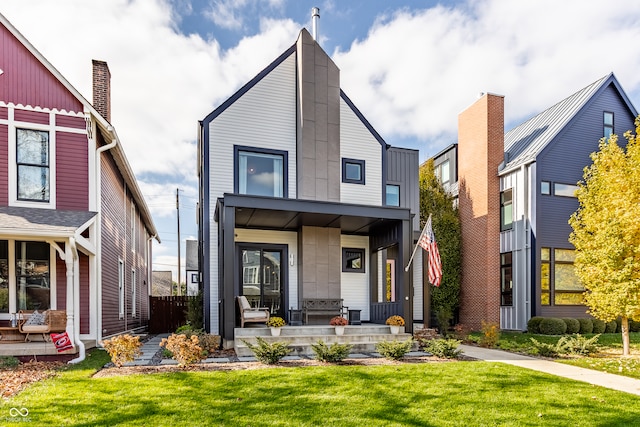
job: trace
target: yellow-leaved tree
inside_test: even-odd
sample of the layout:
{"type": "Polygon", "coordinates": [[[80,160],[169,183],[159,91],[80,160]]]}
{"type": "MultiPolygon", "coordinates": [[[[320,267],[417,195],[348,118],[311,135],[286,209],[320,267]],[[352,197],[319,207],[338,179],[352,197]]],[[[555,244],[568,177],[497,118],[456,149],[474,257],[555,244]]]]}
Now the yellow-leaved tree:
{"type": "Polygon", "coordinates": [[[612,135],[608,140],[602,139],[599,145],[599,151],[591,154],[593,164],[584,169],[584,176],[576,193],[580,207],[570,218],[569,223],[573,229],[569,240],[576,247],[575,272],[586,288],[584,299],[591,315],[606,322],[621,317],[622,327],[623,355],[629,355],[629,319],[640,320],[640,146],[637,135],[640,131],[640,116],[635,121],[636,135],[630,131],[623,134],[627,141],[626,148],[620,146],[616,134],[612,135]]]}

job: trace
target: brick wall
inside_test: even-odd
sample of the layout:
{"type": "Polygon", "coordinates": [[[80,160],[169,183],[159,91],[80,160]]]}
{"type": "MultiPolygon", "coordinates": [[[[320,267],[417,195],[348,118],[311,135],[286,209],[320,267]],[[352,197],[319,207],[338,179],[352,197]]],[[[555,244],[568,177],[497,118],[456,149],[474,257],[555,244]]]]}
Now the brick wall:
{"type": "Polygon", "coordinates": [[[111,121],[110,116],[111,107],[110,96],[110,72],[107,63],[103,61],[92,60],[93,70],[93,107],[109,122],[111,121]]]}
{"type": "Polygon", "coordinates": [[[482,321],[499,322],[500,292],[500,259],[499,255],[500,215],[498,165],[503,161],[504,145],[504,97],[487,93],[459,115],[458,132],[458,154],[459,204],[461,222],[463,259],[462,272],[460,322],[478,330],[482,321]]]}

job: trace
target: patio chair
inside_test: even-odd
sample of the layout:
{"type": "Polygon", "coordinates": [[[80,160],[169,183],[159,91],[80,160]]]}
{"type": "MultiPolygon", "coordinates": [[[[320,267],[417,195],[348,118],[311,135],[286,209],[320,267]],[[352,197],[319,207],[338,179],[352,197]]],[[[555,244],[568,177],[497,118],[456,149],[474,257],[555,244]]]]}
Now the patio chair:
{"type": "Polygon", "coordinates": [[[47,311],[40,313],[36,311],[33,312],[20,310],[18,314],[19,323],[18,324],[19,332],[25,335],[25,342],[30,342],[30,334],[41,334],[45,342],[48,341],[48,334],[51,330],[50,313],[47,311]]]}
{"type": "Polygon", "coordinates": [[[237,299],[239,307],[240,313],[241,328],[244,328],[244,324],[250,322],[254,322],[263,323],[268,321],[270,317],[270,312],[268,308],[252,308],[245,296],[238,296],[237,299]]]}

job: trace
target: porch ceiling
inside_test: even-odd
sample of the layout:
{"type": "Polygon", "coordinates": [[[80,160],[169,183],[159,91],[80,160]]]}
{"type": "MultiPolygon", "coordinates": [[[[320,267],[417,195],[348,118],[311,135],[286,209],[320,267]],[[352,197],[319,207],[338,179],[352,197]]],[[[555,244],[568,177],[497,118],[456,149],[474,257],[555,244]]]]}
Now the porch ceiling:
{"type": "Polygon", "coordinates": [[[345,233],[358,234],[367,234],[377,227],[403,220],[410,220],[411,216],[409,209],[393,207],[370,206],[296,199],[280,199],[264,197],[236,195],[226,195],[218,202],[223,206],[235,208],[235,223],[238,228],[261,228],[283,230],[296,230],[303,226],[309,226],[339,228],[345,233]]]}

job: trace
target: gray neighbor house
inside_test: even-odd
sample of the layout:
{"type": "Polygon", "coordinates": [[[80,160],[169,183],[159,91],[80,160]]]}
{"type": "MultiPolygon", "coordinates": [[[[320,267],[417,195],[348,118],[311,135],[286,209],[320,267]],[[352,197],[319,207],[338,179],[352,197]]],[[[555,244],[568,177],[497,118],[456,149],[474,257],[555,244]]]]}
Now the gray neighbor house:
{"type": "MultiPolygon", "coordinates": [[[[405,317],[409,331],[414,321],[422,322],[424,279],[421,253],[417,256],[411,269],[404,271],[419,233],[418,151],[392,147],[386,143],[340,87],[340,70],[304,28],[296,42],[250,81],[200,122],[199,153],[201,266],[203,275],[205,326],[208,331],[222,336],[224,345],[233,345],[234,329],[240,326],[236,296],[244,295],[253,306],[268,307],[272,314],[288,319],[290,309],[299,309],[304,298],[343,299],[344,305],[359,311],[363,322],[383,323],[389,315],[398,314],[405,317]]],[[[326,325],[329,319],[313,319],[326,325]]]]}
{"type": "Polygon", "coordinates": [[[590,153],[597,151],[599,140],[613,133],[619,135],[621,145],[626,142],[621,135],[628,130],[635,130],[634,120],[638,113],[612,72],[505,133],[504,128],[504,97],[487,93],[459,116],[458,141],[433,157],[436,175],[457,198],[460,210],[463,248],[463,274],[461,288],[460,322],[478,329],[483,320],[498,322],[503,330],[526,330],[528,319],[534,316],[573,317],[588,317],[581,298],[584,289],[574,273],[574,248],[568,240],[571,230],[567,220],[579,205],[574,193],[583,176],[584,167],[591,164],[590,153]]]}

